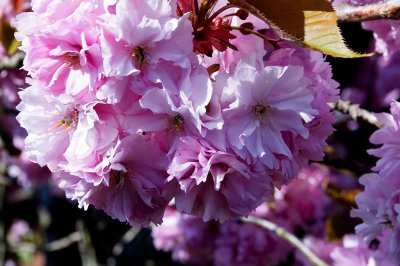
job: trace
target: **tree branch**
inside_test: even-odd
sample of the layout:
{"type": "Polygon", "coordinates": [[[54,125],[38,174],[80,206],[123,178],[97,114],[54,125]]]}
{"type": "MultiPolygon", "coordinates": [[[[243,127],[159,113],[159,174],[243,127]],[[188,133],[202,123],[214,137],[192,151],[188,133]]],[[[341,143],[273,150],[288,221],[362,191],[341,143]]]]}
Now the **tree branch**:
{"type": "Polygon", "coordinates": [[[346,4],[340,4],[334,7],[338,16],[339,21],[346,22],[355,22],[371,20],[378,19],[400,19],[400,0],[385,0],[377,3],[360,6],[354,6],[346,4]]]}
{"type": "Polygon", "coordinates": [[[269,221],[259,218],[252,216],[247,217],[249,218],[242,218],[243,221],[247,223],[251,223],[261,227],[274,233],[281,238],[285,240],[304,254],[314,266],[330,266],[323,261],[317,256],[295,236],[289,232],[285,229],[269,221]]]}
{"type": "Polygon", "coordinates": [[[51,242],[46,244],[45,246],[45,250],[49,252],[52,252],[61,250],[68,247],[73,244],[78,242],[82,240],[82,237],[80,232],[73,232],[65,237],[51,242]]]}
{"type": "Polygon", "coordinates": [[[340,112],[346,114],[350,115],[355,121],[359,118],[370,124],[380,128],[384,127],[384,124],[381,123],[373,113],[363,109],[357,104],[353,104],[349,101],[339,100],[335,103],[330,104],[331,108],[340,112]]]}

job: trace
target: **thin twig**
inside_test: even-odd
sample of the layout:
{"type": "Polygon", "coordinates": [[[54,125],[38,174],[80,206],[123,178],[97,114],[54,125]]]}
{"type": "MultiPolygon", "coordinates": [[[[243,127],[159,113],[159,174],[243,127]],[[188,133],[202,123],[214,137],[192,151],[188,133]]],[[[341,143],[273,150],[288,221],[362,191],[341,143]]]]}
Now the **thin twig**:
{"type": "Polygon", "coordinates": [[[358,104],[353,104],[349,101],[339,100],[337,102],[330,104],[331,108],[345,114],[347,114],[355,120],[359,118],[370,124],[380,128],[384,127],[384,124],[380,122],[377,118],[373,113],[361,108],[358,104]]]}
{"type": "Polygon", "coordinates": [[[46,251],[51,252],[58,251],[68,247],[73,244],[78,242],[81,241],[82,237],[80,233],[78,232],[74,232],[64,237],[48,243],[45,246],[46,251]]]}
{"type": "Polygon", "coordinates": [[[82,265],[85,266],[96,266],[98,265],[95,252],[92,243],[89,233],[86,228],[84,223],[82,220],[78,220],[76,224],[77,230],[80,234],[82,239],[78,242],[78,246],[82,261],[82,265]]]}
{"type": "Polygon", "coordinates": [[[253,216],[249,216],[250,217],[241,219],[245,222],[254,224],[261,227],[274,233],[281,238],[285,240],[304,254],[314,266],[330,266],[323,261],[317,256],[295,236],[289,232],[285,229],[269,221],[259,218],[253,216]]]}
{"type": "Polygon", "coordinates": [[[112,250],[113,256],[120,256],[123,251],[125,245],[133,241],[138,234],[141,230],[141,228],[139,227],[133,227],[131,228],[130,228],[114,246],[112,250]]]}
{"type": "Polygon", "coordinates": [[[371,20],[378,19],[400,19],[400,0],[388,0],[361,6],[354,6],[346,4],[340,4],[334,7],[338,16],[339,21],[348,22],[355,22],[371,20]]]}

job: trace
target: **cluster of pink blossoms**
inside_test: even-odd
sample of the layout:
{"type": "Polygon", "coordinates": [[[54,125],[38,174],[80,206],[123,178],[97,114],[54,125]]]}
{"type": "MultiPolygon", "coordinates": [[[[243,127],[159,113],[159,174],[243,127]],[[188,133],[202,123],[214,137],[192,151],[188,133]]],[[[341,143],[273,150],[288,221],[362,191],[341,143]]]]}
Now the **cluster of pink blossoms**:
{"type": "MultiPolygon", "coordinates": [[[[343,190],[355,188],[356,179],[351,179],[355,182],[343,187],[344,180],[347,182],[353,177],[341,175],[321,165],[313,164],[299,172],[298,178],[280,190],[276,190],[272,199],[267,203],[263,204],[254,211],[251,215],[271,221],[299,237],[315,254],[329,265],[340,266],[378,265],[387,266],[393,266],[397,264],[389,256],[388,230],[371,245],[364,242],[361,237],[347,233],[340,239],[331,240],[327,235],[326,221],[335,216],[348,215],[347,208],[338,206],[326,192],[327,185],[342,185],[343,190]]],[[[311,266],[310,261],[301,253],[284,240],[279,238],[273,233],[253,224],[231,221],[221,224],[213,222],[204,223],[197,217],[182,214],[170,207],[166,211],[163,224],[152,229],[155,248],[172,253],[172,258],[176,261],[193,265],[239,266],[258,265],[298,265],[311,266]]]]}
{"type": "Polygon", "coordinates": [[[332,80],[331,68],[320,53],[300,48],[288,43],[275,40],[273,45],[254,35],[244,35],[239,31],[228,30],[230,25],[238,26],[250,21],[256,30],[270,30],[268,26],[251,17],[235,16],[231,19],[212,16],[212,8],[223,5],[224,1],[207,1],[198,8],[209,8],[203,17],[197,18],[188,1],[99,0],[45,1],[33,0],[33,12],[23,13],[17,19],[17,37],[22,43],[21,49],[26,53],[23,68],[30,74],[29,87],[20,93],[22,101],[18,106],[18,120],[28,133],[25,143],[27,156],[33,161],[57,173],[57,182],[66,192],[67,197],[78,201],[80,206],[94,205],[120,221],[126,221],[133,225],[146,225],[150,222],[161,223],[166,206],[173,198],[179,211],[201,217],[204,221],[213,220],[223,221],[248,214],[272,196],[273,186],[280,186],[296,176],[298,171],[311,160],[322,160],[326,137],[333,131],[332,125],[334,118],[327,104],[337,99],[337,83],[332,80]]]}
{"type": "Polygon", "coordinates": [[[362,236],[368,243],[380,237],[386,232],[390,232],[388,239],[390,244],[389,249],[392,255],[398,260],[400,252],[400,180],[398,176],[400,169],[399,153],[400,149],[400,102],[393,102],[391,105],[391,114],[379,114],[379,119],[385,126],[374,133],[370,139],[373,144],[382,145],[381,147],[368,151],[373,155],[379,158],[373,173],[367,174],[361,177],[360,181],[365,187],[364,191],[356,197],[356,201],[358,208],[352,211],[352,215],[362,219],[362,223],[356,227],[356,232],[362,236]]]}

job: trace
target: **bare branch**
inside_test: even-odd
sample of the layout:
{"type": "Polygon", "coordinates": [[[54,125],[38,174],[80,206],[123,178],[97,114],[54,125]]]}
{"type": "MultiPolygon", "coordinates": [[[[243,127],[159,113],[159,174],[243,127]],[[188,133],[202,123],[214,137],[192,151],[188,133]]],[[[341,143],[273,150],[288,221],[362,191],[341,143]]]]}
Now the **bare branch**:
{"type": "Polygon", "coordinates": [[[350,115],[354,120],[361,119],[370,124],[375,126],[381,128],[384,126],[377,118],[373,113],[363,109],[357,104],[353,104],[349,101],[339,100],[335,103],[330,104],[331,108],[340,112],[346,114],[350,115]]]}
{"type": "Polygon", "coordinates": [[[254,224],[274,233],[281,238],[285,240],[304,254],[314,266],[328,266],[328,264],[323,261],[317,256],[300,240],[295,236],[289,232],[285,229],[269,221],[253,216],[248,216],[250,217],[241,219],[245,222],[254,224]]]}
{"type": "Polygon", "coordinates": [[[95,252],[90,235],[83,221],[82,220],[78,220],[76,224],[77,231],[78,231],[81,237],[80,241],[78,241],[78,246],[82,261],[82,265],[85,266],[96,266],[98,265],[95,252]]]}
{"type": "Polygon", "coordinates": [[[137,236],[141,229],[140,227],[133,227],[129,229],[115,245],[113,248],[113,252],[112,250],[114,256],[119,256],[123,252],[124,246],[134,240],[135,237],[137,236]]]}
{"type": "Polygon", "coordinates": [[[82,237],[80,232],[76,232],[72,233],[63,238],[56,240],[46,244],[45,246],[45,250],[49,252],[52,252],[61,250],[68,247],[73,244],[78,242],[82,240],[82,237]]]}
{"type": "Polygon", "coordinates": [[[334,7],[338,16],[339,21],[346,22],[355,22],[371,20],[380,19],[400,19],[400,0],[384,0],[376,3],[360,6],[354,6],[346,4],[340,4],[334,7]]]}

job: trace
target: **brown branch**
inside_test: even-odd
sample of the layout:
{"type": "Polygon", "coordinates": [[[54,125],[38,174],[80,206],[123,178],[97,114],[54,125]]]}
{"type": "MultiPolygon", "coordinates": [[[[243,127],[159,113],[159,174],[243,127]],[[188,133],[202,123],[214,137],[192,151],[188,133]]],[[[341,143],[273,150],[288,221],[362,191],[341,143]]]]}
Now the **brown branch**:
{"type": "Polygon", "coordinates": [[[363,109],[357,104],[354,104],[349,101],[339,100],[337,102],[330,104],[331,108],[345,114],[347,114],[355,120],[360,119],[364,120],[366,122],[379,128],[382,128],[384,125],[377,118],[373,113],[363,109]]]}
{"type": "Polygon", "coordinates": [[[355,22],[371,20],[380,19],[400,19],[400,0],[384,0],[377,3],[360,6],[354,6],[346,4],[340,4],[334,7],[338,16],[339,21],[346,22],[355,22]]]}

